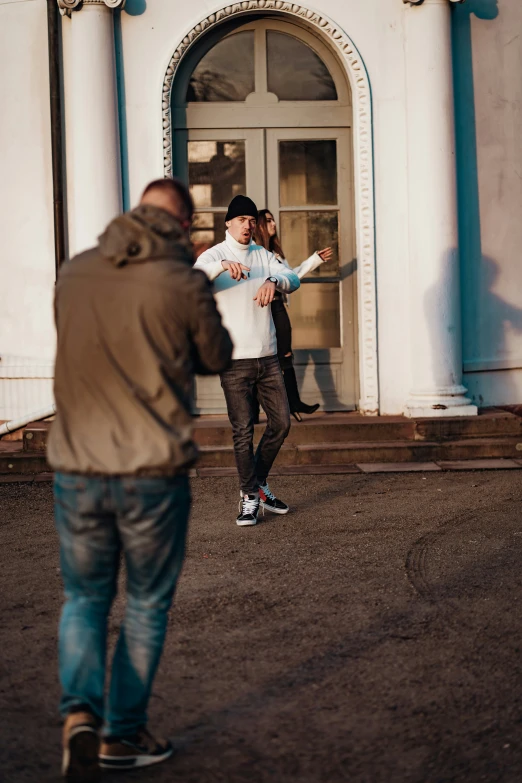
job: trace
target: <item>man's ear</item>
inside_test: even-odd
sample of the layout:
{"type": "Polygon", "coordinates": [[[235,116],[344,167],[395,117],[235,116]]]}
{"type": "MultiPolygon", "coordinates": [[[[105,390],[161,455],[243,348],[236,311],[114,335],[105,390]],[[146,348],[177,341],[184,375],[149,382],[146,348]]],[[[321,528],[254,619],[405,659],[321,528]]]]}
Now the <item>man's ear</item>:
{"type": "Polygon", "coordinates": [[[226,220],[225,225],[227,229],[230,227],[231,224],[231,221],[227,221],[226,220]]]}

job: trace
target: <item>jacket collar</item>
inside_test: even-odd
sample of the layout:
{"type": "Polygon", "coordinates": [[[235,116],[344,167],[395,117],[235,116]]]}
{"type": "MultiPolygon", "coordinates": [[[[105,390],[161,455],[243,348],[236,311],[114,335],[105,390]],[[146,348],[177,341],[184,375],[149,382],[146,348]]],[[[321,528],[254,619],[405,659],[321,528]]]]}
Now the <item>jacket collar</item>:
{"type": "Polygon", "coordinates": [[[186,254],[186,261],[190,260],[192,247],[188,237],[175,217],[165,210],[149,205],[142,205],[131,211],[115,218],[99,238],[100,253],[116,266],[123,266],[129,263],[145,262],[153,259],[173,256],[180,257],[186,254]]]}

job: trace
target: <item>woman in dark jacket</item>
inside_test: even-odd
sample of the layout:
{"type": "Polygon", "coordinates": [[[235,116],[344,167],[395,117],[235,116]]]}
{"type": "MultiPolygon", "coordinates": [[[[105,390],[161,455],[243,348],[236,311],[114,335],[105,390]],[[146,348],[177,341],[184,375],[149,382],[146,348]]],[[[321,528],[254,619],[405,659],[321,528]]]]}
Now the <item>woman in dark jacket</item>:
{"type": "MultiPolygon", "coordinates": [[[[271,305],[273,319],[276,329],[278,356],[283,374],[291,413],[297,421],[302,421],[301,413],[309,414],[313,413],[319,408],[319,404],[307,405],[300,398],[293,361],[292,344],[292,331],[290,319],[288,313],[286,297],[278,291],[271,305]]],[[[255,242],[275,254],[281,264],[291,269],[285,258],[277,232],[277,227],[272,213],[266,208],[258,212],[257,225],[255,235],[255,242]]],[[[310,272],[331,259],[333,251],[329,247],[317,252],[293,269],[300,279],[310,272]]]]}

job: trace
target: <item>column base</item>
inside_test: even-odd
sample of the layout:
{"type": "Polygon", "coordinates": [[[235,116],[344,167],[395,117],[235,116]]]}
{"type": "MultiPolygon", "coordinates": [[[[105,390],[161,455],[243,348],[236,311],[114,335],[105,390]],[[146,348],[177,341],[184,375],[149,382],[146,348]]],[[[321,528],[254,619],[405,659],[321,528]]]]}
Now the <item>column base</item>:
{"type": "Polygon", "coordinates": [[[410,418],[418,418],[427,417],[431,418],[444,417],[451,417],[474,416],[478,415],[478,409],[466,395],[467,389],[462,386],[458,386],[451,389],[446,389],[438,393],[414,393],[405,405],[404,414],[410,418]]]}

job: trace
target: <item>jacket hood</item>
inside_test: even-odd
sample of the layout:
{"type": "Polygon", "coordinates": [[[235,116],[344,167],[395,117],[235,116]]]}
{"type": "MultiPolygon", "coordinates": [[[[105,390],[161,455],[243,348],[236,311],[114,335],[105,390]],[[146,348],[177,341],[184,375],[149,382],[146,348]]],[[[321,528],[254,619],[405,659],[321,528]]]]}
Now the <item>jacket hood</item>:
{"type": "Polygon", "coordinates": [[[117,267],[130,263],[141,263],[155,258],[173,256],[180,257],[180,247],[186,250],[186,260],[190,261],[192,254],[192,245],[178,219],[163,209],[149,205],[143,205],[114,219],[99,238],[99,252],[117,267]]]}

